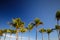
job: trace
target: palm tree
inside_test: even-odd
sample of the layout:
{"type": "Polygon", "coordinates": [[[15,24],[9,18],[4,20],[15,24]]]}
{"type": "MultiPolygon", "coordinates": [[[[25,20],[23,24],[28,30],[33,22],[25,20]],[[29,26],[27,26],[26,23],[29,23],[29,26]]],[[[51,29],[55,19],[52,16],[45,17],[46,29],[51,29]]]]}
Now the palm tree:
{"type": "Polygon", "coordinates": [[[4,35],[5,33],[4,40],[6,39],[7,29],[4,29],[3,31],[4,35]]]}
{"type": "Polygon", "coordinates": [[[42,27],[39,31],[41,34],[42,32],[42,40],[43,40],[43,33],[47,31],[43,28],[42,27]]]}
{"type": "Polygon", "coordinates": [[[11,40],[11,35],[12,35],[14,31],[10,29],[9,28],[10,33],[9,31],[10,35],[10,40],[11,40]]]}
{"type": "Polygon", "coordinates": [[[8,29],[8,33],[10,33],[10,40],[11,40],[11,35],[14,34],[15,34],[15,30],[8,29]]]}
{"type": "Polygon", "coordinates": [[[3,32],[4,31],[0,30],[0,40],[1,40],[1,36],[3,36],[3,32]]]}
{"type": "MultiPolygon", "coordinates": [[[[56,13],[57,25],[59,25],[60,15],[60,11],[57,11],[56,13]]],[[[60,40],[60,30],[57,31],[59,31],[58,36],[59,40],[60,40]]]]}
{"type": "Polygon", "coordinates": [[[47,29],[46,31],[48,35],[48,40],[50,40],[50,36],[49,38],[50,33],[54,30],[50,29],[47,29]]]}
{"type": "Polygon", "coordinates": [[[60,15],[60,11],[57,11],[56,13],[57,25],[59,25],[60,15]]]}
{"type": "Polygon", "coordinates": [[[34,21],[34,23],[36,27],[36,40],[37,40],[37,29],[38,25],[43,24],[39,19],[40,18],[36,18],[34,21]]]}
{"type": "Polygon", "coordinates": [[[56,25],[55,28],[56,31],[57,29],[58,38],[59,40],[59,32],[60,26],[58,25],[56,25]]]}
{"type": "Polygon", "coordinates": [[[28,40],[30,40],[30,33],[34,26],[31,24],[29,24],[28,27],[26,27],[29,32],[29,35],[28,40]]]}
{"type": "Polygon", "coordinates": [[[23,27],[24,23],[25,22],[22,22],[20,18],[16,18],[12,20],[12,23],[8,23],[11,25],[16,28],[16,40],[18,40],[18,29],[23,27]]]}
{"type": "Polygon", "coordinates": [[[21,40],[22,40],[22,34],[26,32],[28,30],[25,28],[21,28],[20,31],[22,33],[21,36],[21,40]]]}

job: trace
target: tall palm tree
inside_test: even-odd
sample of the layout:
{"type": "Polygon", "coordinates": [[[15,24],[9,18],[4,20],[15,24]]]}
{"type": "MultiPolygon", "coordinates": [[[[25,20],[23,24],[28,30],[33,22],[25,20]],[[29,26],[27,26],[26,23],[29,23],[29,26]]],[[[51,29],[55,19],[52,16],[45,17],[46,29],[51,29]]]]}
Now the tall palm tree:
{"type": "Polygon", "coordinates": [[[43,40],[43,33],[47,31],[43,28],[42,28],[38,30],[40,31],[38,32],[42,33],[42,40],[43,40]]]}
{"type": "Polygon", "coordinates": [[[36,27],[36,40],[37,40],[37,29],[38,25],[43,24],[40,20],[41,19],[37,18],[34,20],[34,23],[36,27]]]}
{"type": "Polygon", "coordinates": [[[60,15],[60,11],[57,11],[56,13],[57,25],[59,25],[60,15]]]}
{"type": "Polygon", "coordinates": [[[50,29],[47,29],[46,31],[48,35],[48,40],[50,40],[50,36],[49,38],[51,32],[54,30],[50,29]]]}
{"type": "Polygon", "coordinates": [[[55,31],[56,29],[58,36],[58,40],[59,38],[59,34],[60,26],[58,25],[56,25],[55,27],[55,31]]]}
{"type": "MultiPolygon", "coordinates": [[[[57,11],[56,13],[57,25],[59,25],[60,15],[60,11],[57,11]]],[[[59,33],[58,37],[59,39],[60,40],[60,30],[57,31],[59,31],[58,35],[59,33]]]]}
{"type": "Polygon", "coordinates": [[[1,36],[3,36],[3,32],[4,31],[0,30],[0,40],[1,40],[1,36]]]}
{"type": "Polygon", "coordinates": [[[20,31],[22,33],[21,36],[21,40],[22,40],[22,34],[26,32],[28,30],[25,28],[21,28],[20,31]]]}
{"type": "Polygon", "coordinates": [[[18,29],[23,27],[24,23],[25,22],[22,22],[20,18],[14,18],[16,19],[12,19],[12,23],[8,23],[11,25],[16,28],[16,40],[18,40],[18,29]]]}
{"type": "Polygon", "coordinates": [[[26,27],[29,32],[29,35],[28,40],[30,40],[30,33],[34,26],[31,24],[29,24],[28,27],[26,27]]]}
{"type": "Polygon", "coordinates": [[[14,34],[15,34],[15,30],[8,29],[8,33],[10,34],[10,39],[8,40],[11,40],[11,35],[14,34]]]}
{"type": "Polygon", "coordinates": [[[11,35],[12,35],[14,31],[10,29],[9,28],[10,33],[9,31],[10,35],[10,40],[11,40],[11,35]]]}

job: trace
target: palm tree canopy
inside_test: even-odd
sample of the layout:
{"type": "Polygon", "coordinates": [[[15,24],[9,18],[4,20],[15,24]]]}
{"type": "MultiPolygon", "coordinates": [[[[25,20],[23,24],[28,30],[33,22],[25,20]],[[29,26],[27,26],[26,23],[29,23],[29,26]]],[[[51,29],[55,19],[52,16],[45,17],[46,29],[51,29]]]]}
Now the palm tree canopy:
{"type": "Polygon", "coordinates": [[[16,18],[11,20],[13,21],[10,23],[8,23],[14,27],[19,28],[24,27],[24,22],[22,22],[20,18],[16,18]]]}
{"type": "Polygon", "coordinates": [[[29,24],[27,28],[26,26],[27,29],[31,31],[32,30],[34,26],[31,24],[29,24]]]}
{"type": "Polygon", "coordinates": [[[56,30],[59,30],[60,28],[59,24],[58,26],[57,24],[55,27],[56,30]]]}
{"type": "Polygon", "coordinates": [[[7,29],[5,29],[4,28],[3,33],[7,33],[7,29]]]}
{"type": "Polygon", "coordinates": [[[43,33],[47,31],[43,28],[42,28],[38,31],[41,33],[43,33]]]}
{"type": "Polygon", "coordinates": [[[45,31],[49,34],[54,30],[48,29],[45,31]]]}
{"type": "Polygon", "coordinates": [[[0,31],[0,36],[2,36],[3,35],[3,31],[1,29],[0,31]]]}
{"type": "Polygon", "coordinates": [[[39,24],[44,24],[39,20],[41,19],[37,18],[34,20],[36,26],[41,25],[39,24]]]}
{"type": "Polygon", "coordinates": [[[14,35],[16,32],[16,30],[14,30],[14,35]]]}
{"type": "Polygon", "coordinates": [[[14,34],[17,32],[14,30],[9,29],[8,28],[7,33],[14,34]]]}
{"type": "Polygon", "coordinates": [[[56,14],[57,21],[58,20],[60,19],[60,11],[57,11],[56,14]]]}
{"type": "Polygon", "coordinates": [[[22,33],[26,32],[28,30],[25,28],[21,28],[20,31],[22,33]]]}

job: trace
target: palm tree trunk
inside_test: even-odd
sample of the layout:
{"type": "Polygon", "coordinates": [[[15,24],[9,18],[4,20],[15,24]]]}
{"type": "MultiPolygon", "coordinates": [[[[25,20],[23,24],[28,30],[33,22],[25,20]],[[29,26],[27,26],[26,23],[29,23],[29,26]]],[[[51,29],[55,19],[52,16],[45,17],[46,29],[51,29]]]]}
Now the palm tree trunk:
{"type": "Polygon", "coordinates": [[[6,34],[5,32],[4,40],[6,39],[6,34]]]}
{"type": "Polygon", "coordinates": [[[18,40],[18,28],[16,28],[16,40],[18,40]]]}
{"type": "Polygon", "coordinates": [[[30,40],[30,29],[29,31],[29,35],[28,40],[30,40]]]}
{"type": "Polygon", "coordinates": [[[49,33],[48,35],[48,40],[50,40],[49,33]]]}
{"type": "Polygon", "coordinates": [[[60,29],[58,35],[59,40],[60,40],[60,29]]]}
{"type": "Polygon", "coordinates": [[[59,40],[59,30],[57,30],[58,38],[58,40],[59,40]]]}
{"type": "Polygon", "coordinates": [[[42,40],[43,40],[43,32],[42,34],[42,40]]]}
{"type": "MultiPolygon", "coordinates": [[[[60,40],[60,31],[59,29],[58,35],[58,39],[60,40]]],[[[57,25],[59,25],[59,20],[57,20],[57,25]]]]}
{"type": "Polygon", "coordinates": [[[1,40],[1,36],[0,39],[1,40]]]}
{"type": "Polygon", "coordinates": [[[59,25],[59,20],[57,20],[57,25],[59,25]]]}
{"type": "Polygon", "coordinates": [[[60,40],[60,29],[59,31],[59,40],[60,40]]]}
{"type": "Polygon", "coordinates": [[[36,40],[37,40],[37,25],[36,27],[36,40]]]}
{"type": "Polygon", "coordinates": [[[21,40],[22,40],[22,32],[21,34],[21,40]]]}
{"type": "Polygon", "coordinates": [[[11,35],[13,34],[10,34],[10,39],[8,40],[11,40],[11,35]]]}

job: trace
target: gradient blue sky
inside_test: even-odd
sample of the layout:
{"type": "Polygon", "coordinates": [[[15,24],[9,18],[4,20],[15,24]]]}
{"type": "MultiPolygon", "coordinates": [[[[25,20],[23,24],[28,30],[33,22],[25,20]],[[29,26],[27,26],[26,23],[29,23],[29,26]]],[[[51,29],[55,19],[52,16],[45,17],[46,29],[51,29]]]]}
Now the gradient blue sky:
{"type": "MultiPolygon", "coordinates": [[[[35,19],[36,17],[40,18],[40,19],[44,24],[38,27],[39,28],[54,28],[56,23],[56,20],[55,15],[57,10],[60,10],[60,0],[7,0],[3,1],[5,0],[0,0],[0,29],[6,28],[10,28],[10,26],[6,23],[12,20],[12,18],[20,17],[25,23],[25,26],[28,26],[28,22],[29,23],[35,19]]],[[[51,40],[54,40],[52,39],[57,40],[57,34],[55,30],[52,34],[51,32],[51,40]]],[[[31,34],[32,35],[31,38],[34,37],[35,39],[35,35],[34,31],[35,33],[34,29],[31,34]]],[[[41,35],[39,32],[38,34],[38,39],[40,40],[41,39],[41,35]],[[40,35],[40,36],[39,37],[39,35],[40,35]]],[[[44,39],[47,40],[47,34],[44,34],[44,39]],[[45,36],[46,36],[46,37],[45,38],[45,36]]],[[[28,34],[28,33],[27,32],[27,34],[28,34]]],[[[26,35],[25,36],[26,38],[26,35]]]]}

